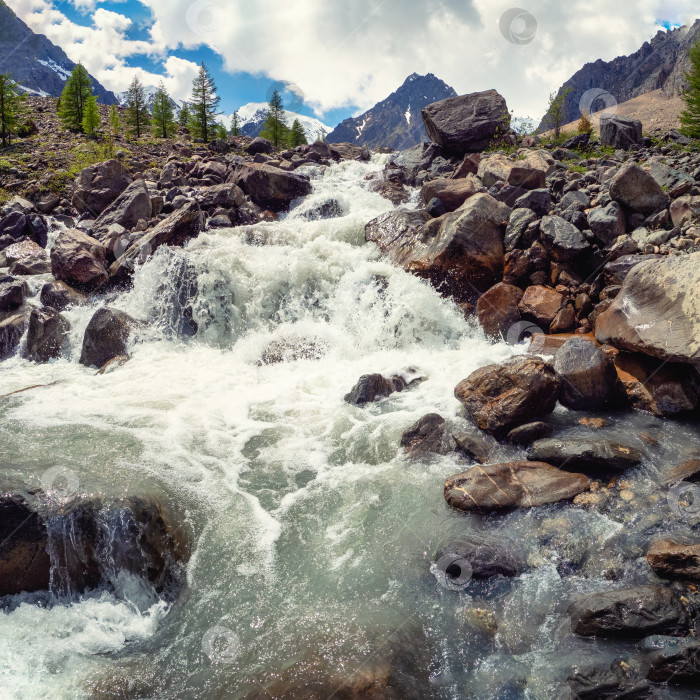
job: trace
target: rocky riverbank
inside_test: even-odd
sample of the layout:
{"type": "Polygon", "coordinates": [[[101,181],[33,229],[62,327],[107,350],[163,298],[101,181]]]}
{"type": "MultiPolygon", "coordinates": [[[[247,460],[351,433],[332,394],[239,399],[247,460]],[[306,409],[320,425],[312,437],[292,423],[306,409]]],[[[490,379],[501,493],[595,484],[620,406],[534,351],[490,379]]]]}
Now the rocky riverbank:
{"type": "MultiPolygon", "coordinates": [[[[615,119],[602,130],[603,145],[583,139],[552,149],[507,132],[500,98],[491,92],[430,108],[431,142],[391,156],[384,170],[369,171],[363,189],[400,206],[366,223],[365,236],[387,260],[427,283],[396,271],[441,302],[427,284],[455,303],[469,322],[480,325],[498,357],[515,356],[453,379],[458,417],[433,410],[389,440],[380,428],[360,434],[347,427],[441,379],[420,367],[363,376],[332,399],[349,413],[325,432],[333,437],[332,466],[358,461],[374,466],[402,454],[402,469],[443,470],[445,513],[453,528],[433,550],[432,573],[449,593],[470,592],[460,623],[487,649],[506,648],[513,658],[527,653],[545,630],[577,656],[564,685],[573,697],[654,697],[662,684],[698,683],[698,507],[700,452],[678,436],[697,435],[699,402],[700,158],[671,133],[654,142],[635,124],[615,119]],[[558,582],[539,597],[508,586],[550,576],[558,582]],[[578,645],[594,639],[602,652],[585,656],[578,645]],[[371,457],[352,458],[372,441],[382,444],[371,457]]],[[[138,272],[162,249],[178,249],[219,230],[245,232],[243,246],[265,248],[265,224],[278,225],[291,205],[298,220],[322,222],[343,216],[342,204],[333,197],[306,207],[313,185],[307,170],[371,158],[366,148],[319,143],[278,154],[260,139],[197,144],[177,140],[157,167],[115,157],[81,169],[67,191],[50,196],[32,182],[3,206],[0,222],[0,348],[3,360],[20,354],[39,366],[64,357],[72,308],[90,309],[76,363],[103,373],[119,370],[148,331],[148,322],[117,307],[138,272]]],[[[55,529],[70,530],[82,515],[104,523],[126,519],[124,542],[146,534],[152,557],[133,561],[138,575],[158,590],[178,590],[191,545],[172,537],[172,517],[160,502],[135,498],[114,505],[86,495],[59,510],[26,486],[7,486],[2,506],[9,536],[22,516],[34,524],[2,560],[13,572],[26,566],[35,592],[49,589],[50,560],[42,554],[55,529]]],[[[428,642],[418,635],[375,659],[366,674],[352,685],[315,660],[299,662],[293,676],[266,678],[281,693],[345,682],[349,697],[390,696],[391,688],[409,688],[420,675],[419,697],[430,693],[425,664],[406,683],[406,659],[425,659],[428,642]]],[[[192,305],[199,284],[208,284],[221,305],[235,306],[219,281],[196,276],[187,260],[172,268],[178,338],[200,332],[192,305]]],[[[328,351],[328,339],[300,335],[271,342],[248,363],[258,370],[298,361],[319,362],[328,351]]],[[[83,528],[86,555],[64,580],[78,591],[110,583],[99,527],[83,528]]],[[[402,319],[382,305],[392,293],[389,278],[373,272],[357,293],[372,296],[363,312],[388,324],[387,345],[402,333],[402,319]]],[[[270,461],[276,438],[255,435],[244,449],[254,480],[270,461]]],[[[522,697],[522,672],[507,665],[493,679],[495,697],[522,697]]],[[[317,284],[301,279],[300,304],[330,316],[317,284]]],[[[260,502],[275,504],[285,477],[282,470],[259,488],[260,502]]],[[[292,294],[284,284],[267,300],[276,324],[284,323],[283,303],[292,294]]],[[[405,484],[394,475],[375,510],[405,484]]],[[[427,318],[418,328],[414,352],[430,331],[427,318]]],[[[294,474],[295,490],[314,476],[294,474]]],[[[412,495],[431,502],[437,491],[412,495]]],[[[255,415],[262,424],[269,406],[255,415]]],[[[338,333],[349,334],[346,317],[338,333]]],[[[288,413],[302,421],[295,404],[288,413]]]]}

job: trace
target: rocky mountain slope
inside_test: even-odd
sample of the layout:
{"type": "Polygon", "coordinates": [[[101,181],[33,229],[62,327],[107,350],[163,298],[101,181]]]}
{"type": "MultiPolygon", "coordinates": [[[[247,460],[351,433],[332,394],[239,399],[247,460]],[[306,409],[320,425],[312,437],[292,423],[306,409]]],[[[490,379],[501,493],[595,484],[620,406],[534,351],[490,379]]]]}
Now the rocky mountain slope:
{"type": "Polygon", "coordinates": [[[457,96],[455,90],[432,74],[424,76],[412,74],[398,90],[359,117],[346,119],[332,131],[327,140],[331,143],[347,142],[374,147],[390,147],[398,150],[411,147],[428,139],[421,114],[421,110],[428,105],[447,98],[457,96]]]}
{"type": "MultiPolygon", "coordinates": [[[[581,115],[581,101],[587,91],[597,89],[609,92],[619,104],[660,89],[663,95],[670,99],[679,94],[685,84],[685,74],[690,68],[687,50],[700,36],[700,19],[691,24],[669,31],[659,31],[656,36],[631,55],[619,57],[607,63],[601,60],[587,64],[570,78],[559,90],[560,95],[567,88],[572,89],[565,102],[565,123],[578,120],[581,115]]],[[[606,106],[598,99],[589,111],[595,111],[606,106]]],[[[547,127],[546,123],[541,123],[540,130],[547,127]]]]}
{"type": "MultiPolygon", "coordinates": [[[[30,94],[42,96],[60,96],[66,80],[75,65],[60,47],[53,44],[46,36],[36,34],[20,20],[4,2],[0,0],[0,72],[8,73],[30,94]]],[[[118,99],[92,76],[93,92],[99,101],[105,104],[116,104],[118,99]]]]}
{"type": "MultiPolygon", "coordinates": [[[[242,135],[254,137],[258,136],[262,130],[267,116],[268,103],[249,103],[237,109],[242,135]]],[[[321,132],[328,134],[333,128],[316,119],[286,109],[285,116],[288,126],[292,125],[295,119],[299,120],[306,132],[309,143],[320,137],[321,132]]],[[[229,126],[233,115],[230,115],[223,120],[229,126]]]]}

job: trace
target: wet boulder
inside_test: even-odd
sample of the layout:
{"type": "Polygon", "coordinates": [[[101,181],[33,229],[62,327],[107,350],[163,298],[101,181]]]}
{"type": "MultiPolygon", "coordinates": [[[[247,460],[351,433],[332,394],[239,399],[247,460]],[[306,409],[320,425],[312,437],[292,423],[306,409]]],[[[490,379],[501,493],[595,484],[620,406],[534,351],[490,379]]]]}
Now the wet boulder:
{"type": "Polygon", "coordinates": [[[638,144],[642,141],[642,123],[638,120],[620,115],[614,114],[612,115],[603,115],[600,120],[600,141],[602,146],[610,146],[616,149],[628,150],[632,146],[638,144]]]}
{"type": "Polygon", "coordinates": [[[654,585],[644,585],[631,588],[625,588],[582,595],[573,600],[568,610],[573,632],[578,635],[585,637],[617,638],[638,640],[650,635],[663,634],[681,636],[687,633],[689,628],[689,617],[687,611],[676,594],[669,589],[654,585]]]}
{"type": "Polygon", "coordinates": [[[571,499],[589,488],[589,479],[585,475],[561,471],[550,464],[535,462],[513,462],[473,467],[467,471],[446,479],[444,492],[447,503],[458,510],[482,512],[501,511],[522,507],[529,508],[571,499]]]}
{"type": "Polygon", "coordinates": [[[507,436],[508,442],[517,445],[527,446],[538,440],[548,437],[553,433],[553,427],[549,424],[541,421],[537,421],[519,426],[510,431],[507,436]]]}
{"type": "Polygon", "coordinates": [[[474,579],[487,579],[495,576],[514,577],[519,575],[527,569],[527,565],[522,556],[513,545],[493,536],[486,536],[480,533],[479,536],[457,538],[444,543],[438,548],[435,558],[438,568],[449,575],[450,565],[468,563],[468,570],[474,579]]]}
{"type": "Polygon", "coordinates": [[[468,415],[475,421],[478,427],[488,433],[501,434],[538,416],[546,416],[554,410],[559,392],[559,380],[551,365],[535,357],[526,356],[512,359],[502,364],[493,364],[477,370],[455,388],[455,396],[464,406],[468,415]]]}
{"type": "Polygon", "coordinates": [[[0,277],[0,313],[15,311],[23,305],[29,290],[26,282],[10,277],[0,277]]]}
{"type": "Polygon", "coordinates": [[[664,579],[686,581],[700,582],[700,544],[683,544],[670,540],[655,540],[648,549],[646,557],[651,567],[658,576],[664,579]]]}
{"type": "Polygon", "coordinates": [[[361,377],[351,391],[343,399],[348,403],[360,406],[377,401],[379,399],[384,398],[393,393],[403,391],[409,384],[404,377],[400,376],[385,377],[380,374],[369,374],[361,377]]]}
{"type": "Polygon", "coordinates": [[[625,662],[617,660],[608,667],[588,666],[577,666],[567,680],[572,693],[571,700],[653,700],[657,697],[650,684],[625,662]]]}
{"type": "Polygon", "coordinates": [[[106,248],[97,240],[78,229],[65,229],[60,232],[51,250],[51,265],[53,274],[56,279],[84,291],[93,291],[104,285],[108,279],[107,271],[105,267],[106,248]]]}
{"type": "Polygon", "coordinates": [[[29,320],[29,311],[23,310],[16,310],[18,311],[0,314],[0,361],[14,354],[18,347],[22,336],[27,328],[29,320]]]}
{"type": "Polygon", "coordinates": [[[43,247],[27,238],[12,244],[0,251],[0,267],[8,266],[11,274],[24,275],[43,274],[51,271],[47,254],[43,247]]]}
{"type": "Polygon", "coordinates": [[[72,201],[72,205],[81,213],[86,213],[96,217],[104,211],[133,181],[122,162],[113,159],[98,164],[92,165],[82,170],[75,179],[72,201]]]}
{"type": "Polygon", "coordinates": [[[696,688],[700,678],[700,641],[692,637],[682,639],[668,640],[662,648],[652,651],[647,658],[648,665],[647,678],[656,683],[688,684],[692,683],[696,688]]]}
{"type": "Polygon", "coordinates": [[[579,338],[571,338],[555,354],[553,366],[561,381],[559,399],[561,404],[573,410],[599,410],[610,404],[616,396],[617,384],[617,373],[613,362],[608,355],[593,343],[579,338]]]}
{"type": "Polygon", "coordinates": [[[523,296],[522,290],[512,285],[504,283],[498,283],[480,296],[477,305],[477,314],[479,321],[487,336],[495,339],[506,338],[510,329],[521,320],[519,304],[523,296]]]}
{"type": "Polygon", "coordinates": [[[182,206],[160,222],[151,230],[136,238],[126,250],[109,268],[109,275],[115,282],[125,282],[133,272],[137,264],[142,264],[160,247],[164,245],[181,247],[189,240],[198,236],[203,229],[204,217],[199,204],[196,200],[188,200],[182,206]]]}
{"type": "Polygon", "coordinates": [[[446,154],[462,156],[469,152],[480,152],[487,148],[496,137],[508,132],[510,125],[510,115],[504,98],[493,89],[457,97],[449,98],[429,105],[423,108],[422,115],[425,127],[431,141],[441,146],[446,154]]]}
{"type": "Polygon", "coordinates": [[[43,305],[61,311],[70,306],[82,304],[86,302],[86,296],[75,290],[65,283],[59,280],[47,283],[41,288],[40,300],[43,305]]]}
{"type": "Polygon", "coordinates": [[[50,359],[60,357],[61,349],[70,329],[70,324],[57,310],[50,308],[32,309],[29,319],[25,357],[34,362],[46,362],[50,359]]]}
{"type": "Polygon", "coordinates": [[[308,178],[298,174],[285,171],[267,164],[247,163],[238,167],[232,176],[233,180],[250,199],[257,205],[275,212],[285,211],[294,199],[305,196],[311,193],[312,187],[308,178]]]}
{"type": "Polygon", "coordinates": [[[663,191],[651,174],[641,168],[635,163],[630,163],[623,166],[610,181],[610,197],[633,212],[637,212],[648,216],[667,208],[671,200],[663,191]]]}
{"type": "Polygon", "coordinates": [[[635,266],[626,277],[620,292],[607,310],[598,316],[595,326],[596,339],[601,343],[610,343],[621,349],[639,352],[667,361],[700,364],[700,252],[688,255],[667,257],[659,261],[651,261],[635,266]]]}
{"type": "Polygon", "coordinates": [[[454,450],[455,444],[449,433],[446,421],[440,415],[432,413],[424,416],[402,434],[400,445],[411,456],[416,456],[433,453],[438,454],[448,454],[454,450]]]}
{"type": "Polygon", "coordinates": [[[88,367],[93,366],[100,368],[117,355],[127,354],[129,341],[138,324],[134,319],[124,312],[106,306],[97,310],[91,319],[85,331],[80,359],[80,363],[88,367]]]}
{"type": "Polygon", "coordinates": [[[609,440],[570,435],[562,438],[549,438],[536,441],[531,445],[528,455],[528,459],[538,462],[545,461],[559,467],[574,470],[591,470],[604,473],[617,472],[638,466],[644,457],[640,451],[633,447],[620,444],[609,440]]]}
{"type": "Polygon", "coordinates": [[[388,212],[379,216],[368,223],[365,228],[365,238],[367,242],[374,242],[384,254],[397,264],[409,256],[412,243],[419,235],[419,230],[431,217],[423,210],[412,211],[398,210],[388,212]]]}

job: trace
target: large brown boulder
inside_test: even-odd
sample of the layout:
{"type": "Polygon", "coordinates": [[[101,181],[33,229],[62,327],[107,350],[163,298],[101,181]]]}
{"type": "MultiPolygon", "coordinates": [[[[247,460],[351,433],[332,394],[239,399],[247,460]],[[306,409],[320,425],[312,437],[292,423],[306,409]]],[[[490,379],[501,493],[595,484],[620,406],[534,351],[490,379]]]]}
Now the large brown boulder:
{"type": "Polygon", "coordinates": [[[554,409],[559,391],[559,380],[551,365],[536,357],[526,356],[512,359],[502,364],[493,364],[477,370],[455,388],[455,396],[464,406],[467,412],[474,420],[480,429],[493,434],[502,434],[512,428],[541,416],[551,413],[554,409]]]}
{"type": "Polygon", "coordinates": [[[83,291],[92,291],[104,285],[109,278],[105,266],[106,249],[100,242],[78,229],[66,229],[60,232],[51,250],[51,261],[52,271],[55,278],[83,291]]]}
{"type": "Polygon", "coordinates": [[[113,358],[127,353],[127,349],[130,338],[137,325],[136,321],[124,312],[104,306],[96,311],[85,330],[81,355],[80,363],[86,366],[94,366],[100,368],[113,358]]]}
{"type": "Polygon", "coordinates": [[[700,364],[700,252],[688,255],[667,257],[661,260],[642,263],[633,268],[624,281],[621,291],[608,309],[598,316],[595,327],[596,338],[601,343],[611,343],[618,348],[646,354],[667,361],[700,364]]]}
{"type": "Polygon", "coordinates": [[[641,168],[635,163],[630,163],[623,166],[610,182],[610,197],[634,212],[650,215],[665,209],[670,204],[670,198],[663,191],[651,174],[641,168]]]}
{"type": "Polygon", "coordinates": [[[110,266],[109,271],[110,278],[117,282],[124,282],[131,274],[137,264],[142,264],[162,245],[181,246],[190,239],[198,236],[203,227],[203,216],[199,203],[195,200],[190,200],[185,205],[178,209],[152,229],[136,239],[116,261],[110,266]]]}
{"type": "Polygon", "coordinates": [[[285,171],[267,164],[257,163],[244,163],[232,175],[233,180],[250,199],[257,205],[271,210],[275,212],[286,210],[294,199],[305,196],[311,193],[312,187],[309,179],[301,175],[285,171]]]}
{"type": "MultiPolygon", "coordinates": [[[[465,300],[474,299],[502,279],[504,263],[503,235],[510,213],[510,209],[487,194],[476,194],[468,200],[456,211],[429,221],[419,229],[402,224],[402,231],[397,231],[395,226],[388,232],[383,222],[394,222],[395,218],[390,217],[372,221],[366,226],[366,239],[377,243],[393,262],[401,266],[406,270],[428,280],[441,292],[465,300]]],[[[409,220],[418,221],[420,214],[416,213],[409,220]]],[[[410,218],[402,215],[398,220],[403,222],[410,218]]]]}
{"type": "Polygon", "coordinates": [[[477,315],[480,323],[487,336],[494,338],[507,338],[510,329],[522,319],[518,306],[523,296],[522,290],[512,285],[504,283],[498,283],[482,295],[477,302],[477,315]]]}
{"type": "Polygon", "coordinates": [[[485,466],[478,465],[465,472],[452,476],[446,480],[444,489],[445,499],[449,505],[459,510],[483,512],[498,511],[521,507],[533,507],[570,499],[589,488],[589,479],[584,475],[562,471],[546,463],[532,462],[512,462],[485,466]]]}
{"type": "Polygon", "coordinates": [[[505,99],[495,90],[479,92],[446,99],[426,106],[422,111],[424,124],[431,141],[443,147],[444,152],[451,155],[462,156],[468,152],[479,152],[484,150],[499,136],[507,132],[510,126],[510,116],[505,99]]]}
{"type": "Polygon", "coordinates": [[[421,199],[426,206],[433,198],[438,198],[447,212],[452,212],[462,206],[467,199],[480,192],[484,192],[485,188],[481,184],[473,175],[467,175],[466,177],[458,179],[439,179],[430,181],[425,184],[421,191],[421,199]]]}
{"type": "Polygon", "coordinates": [[[553,289],[540,285],[533,285],[526,289],[519,303],[519,309],[523,316],[531,320],[540,325],[546,331],[563,305],[565,300],[563,296],[553,289]]]}
{"type": "Polygon", "coordinates": [[[72,199],[73,206],[81,213],[87,213],[96,217],[106,209],[128,186],[133,181],[125,167],[120,161],[112,159],[83,169],[76,177],[72,199]]]}
{"type": "Polygon", "coordinates": [[[687,633],[689,625],[688,613],[677,595],[672,591],[661,586],[647,585],[588,594],[576,598],[571,604],[568,611],[574,633],[586,637],[622,638],[634,640],[657,634],[681,636],[687,633]]]}
{"type": "Polygon", "coordinates": [[[113,224],[118,224],[128,230],[133,229],[141,218],[147,220],[152,217],[152,207],[151,198],[144,180],[140,179],[130,184],[124,191],[98,218],[95,223],[96,230],[105,229],[113,224]]]}
{"type": "Polygon", "coordinates": [[[651,545],[646,556],[648,562],[657,575],[664,579],[700,582],[700,544],[682,544],[669,540],[656,540],[651,545]]]}

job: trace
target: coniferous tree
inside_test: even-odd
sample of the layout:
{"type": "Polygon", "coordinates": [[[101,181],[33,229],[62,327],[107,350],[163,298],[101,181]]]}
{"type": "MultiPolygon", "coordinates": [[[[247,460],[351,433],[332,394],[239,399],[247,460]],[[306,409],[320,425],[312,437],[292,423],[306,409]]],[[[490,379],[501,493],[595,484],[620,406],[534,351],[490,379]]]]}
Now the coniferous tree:
{"type": "Polygon", "coordinates": [[[181,127],[188,127],[190,123],[191,119],[191,113],[187,103],[185,101],[181,108],[178,118],[178,122],[181,127]]]}
{"type": "Polygon", "coordinates": [[[153,124],[156,135],[161,138],[169,138],[176,130],[176,126],[173,114],[173,104],[162,82],[161,82],[155,95],[153,105],[153,124]]]}
{"type": "Polygon", "coordinates": [[[685,75],[689,85],[684,94],[686,106],[680,117],[681,125],[681,130],[687,137],[700,139],[700,40],[690,48],[689,53],[691,68],[690,72],[685,75]]]}
{"type": "Polygon", "coordinates": [[[148,123],[150,118],[148,111],[146,92],[139,78],[135,75],[127,92],[126,101],[127,113],[126,122],[129,127],[132,134],[139,138],[147,131],[148,123]]]}
{"type": "Polygon", "coordinates": [[[296,147],[302,145],[309,143],[308,142],[304,128],[301,124],[298,119],[295,119],[290,131],[289,144],[292,147],[296,147]]]}
{"type": "Polygon", "coordinates": [[[9,74],[0,74],[0,138],[2,146],[6,146],[11,141],[11,137],[19,125],[18,122],[21,112],[21,107],[24,97],[18,92],[19,86],[12,79],[9,74]]]}
{"type": "Polygon", "coordinates": [[[265,123],[260,136],[269,140],[273,145],[276,150],[287,143],[289,133],[289,129],[286,123],[285,112],[281,96],[275,89],[270,100],[265,123]]]}
{"type": "Polygon", "coordinates": [[[214,134],[216,138],[226,140],[228,135],[227,129],[224,125],[220,123],[216,123],[214,126],[214,134]]]}
{"type": "Polygon", "coordinates": [[[74,68],[64,87],[60,100],[59,114],[62,124],[67,128],[78,131],[83,129],[83,119],[86,105],[92,94],[91,81],[87,71],[82,64],[77,64],[74,68]]]}
{"type": "Polygon", "coordinates": [[[117,109],[115,105],[111,105],[109,113],[109,120],[111,131],[113,136],[116,136],[121,130],[121,124],[119,114],[117,109]]]}
{"type": "Polygon", "coordinates": [[[220,101],[215,83],[203,62],[198,73],[193,82],[193,89],[191,101],[191,107],[190,130],[195,138],[201,138],[206,144],[214,134],[215,121],[218,113],[217,109],[220,101]]]}
{"type": "Polygon", "coordinates": [[[232,116],[232,121],[230,131],[231,136],[235,137],[241,134],[240,120],[237,109],[232,116]]]}
{"type": "Polygon", "coordinates": [[[567,97],[571,92],[571,88],[565,88],[560,94],[552,93],[549,99],[549,107],[545,118],[550,126],[555,131],[555,139],[560,136],[561,128],[564,124],[565,114],[565,105],[567,97]]]}
{"type": "Polygon", "coordinates": [[[101,123],[101,120],[96,99],[94,95],[90,95],[85,103],[83,119],[82,121],[83,131],[90,136],[94,136],[101,123]]]}

